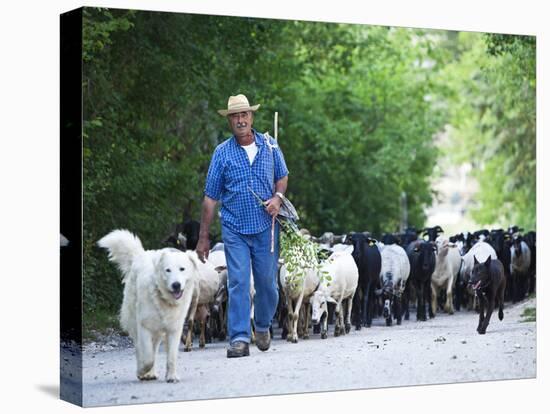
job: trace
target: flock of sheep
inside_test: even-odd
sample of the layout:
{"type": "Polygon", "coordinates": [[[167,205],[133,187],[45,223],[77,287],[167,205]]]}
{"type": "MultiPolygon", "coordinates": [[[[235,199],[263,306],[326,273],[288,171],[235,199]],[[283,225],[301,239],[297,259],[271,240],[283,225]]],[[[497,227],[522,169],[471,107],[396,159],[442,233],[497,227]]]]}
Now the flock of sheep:
{"type": "MultiPolygon", "coordinates": [[[[328,232],[317,238],[302,230],[302,236],[318,243],[320,253],[320,269],[303,268],[299,284],[284,263],[280,263],[278,277],[280,301],[276,317],[283,337],[292,342],[308,337],[311,329],[323,338],[327,338],[327,324],[334,318],[334,336],[349,333],[352,323],[357,330],[371,326],[373,318],[382,316],[389,327],[394,321],[399,325],[403,318],[409,319],[409,303],[416,301],[416,319],[423,322],[441,310],[451,314],[465,305],[470,310],[478,307],[475,289],[472,285],[472,273],[475,267],[496,259],[501,262],[506,286],[505,299],[516,302],[535,290],[536,270],[536,232],[525,233],[514,225],[507,230],[482,230],[445,237],[440,226],[416,231],[413,227],[399,234],[384,234],[379,241],[366,232],[338,236],[328,232]]],[[[201,297],[195,310],[190,310],[184,335],[185,351],[191,351],[196,321],[200,327],[200,348],[214,336],[223,341],[226,337],[224,311],[227,298],[226,288],[227,275],[223,244],[217,243],[211,251],[208,259],[219,271],[218,278],[201,282],[201,297]]],[[[176,247],[194,249],[193,232],[188,224],[185,234],[180,231],[171,241],[176,247]]],[[[253,278],[251,274],[250,296],[254,296],[253,278]]],[[[252,300],[251,323],[253,324],[254,309],[252,300]]]]}

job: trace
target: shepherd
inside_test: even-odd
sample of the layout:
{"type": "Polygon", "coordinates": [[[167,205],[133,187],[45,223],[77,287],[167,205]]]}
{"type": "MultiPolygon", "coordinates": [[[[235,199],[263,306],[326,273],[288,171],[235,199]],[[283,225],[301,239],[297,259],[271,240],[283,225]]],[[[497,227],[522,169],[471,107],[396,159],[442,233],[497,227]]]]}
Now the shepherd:
{"type": "Polygon", "coordinates": [[[220,211],[222,235],[227,263],[228,277],[228,310],[227,321],[230,343],[226,353],[228,358],[248,356],[251,335],[250,316],[250,273],[252,268],[256,293],[254,299],[255,312],[254,323],[257,348],[266,352],[271,344],[270,328],[278,302],[278,291],[276,275],[279,252],[279,224],[275,219],[280,211],[288,181],[288,170],[281,150],[274,139],[253,129],[254,114],[259,108],[259,104],[251,106],[246,96],[240,94],[228,98],[227,109],[222,109],[217,112],[227,119],[233,135],[217,146],[213,154],[207,175],[202,206],[200,233],[196,251],[200,260],[206,261],[210,247],[209,230],[217,203],[221,203],[220,211]],[[258,202],[258,196],[263,203],[258,202]]]}

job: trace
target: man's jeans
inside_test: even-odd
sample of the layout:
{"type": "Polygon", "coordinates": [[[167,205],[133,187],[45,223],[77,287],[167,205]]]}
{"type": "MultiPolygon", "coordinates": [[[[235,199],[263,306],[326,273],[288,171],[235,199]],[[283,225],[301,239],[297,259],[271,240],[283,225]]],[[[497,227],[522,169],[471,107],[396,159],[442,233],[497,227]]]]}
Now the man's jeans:
{"type": "Polygon", "coordinates": [[[222,235],[228,271],[228,309],[227,318],[228,332],[231,343],[238,341],[250,342],[251,333],[250,314],[251,305],[250,298],[250,278],[251,266],[254,279],[255,296],[254,301],[254,325],[256,332],[265,332],[269,329],[277,307],[278,301],[277,267],[279,247],[279,226],[276,222],[275,233],[274,253],[271,253],[271,226],[263,232],[256,234],[246,235],[235,232],[226,226],[222,226],[222,235]]]}

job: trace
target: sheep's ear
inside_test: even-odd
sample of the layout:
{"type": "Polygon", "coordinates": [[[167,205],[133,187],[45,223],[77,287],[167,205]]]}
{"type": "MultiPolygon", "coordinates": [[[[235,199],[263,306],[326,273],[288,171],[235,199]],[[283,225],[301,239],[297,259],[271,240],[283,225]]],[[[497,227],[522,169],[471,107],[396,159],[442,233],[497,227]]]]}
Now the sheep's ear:
{"type": "Polygon", "coordinates": [[[215,270],[219,273],[225,270],[226,268],[227,270],[227,266],[222,266],[224,265],[215,267],[215,270]]]}
{"type": "Polygon", "coordinates": [[[187,237],[183,234],[180,231],[177,236],[177,245],[181,246],[184,250],[187,250],[187,237]]]}
{"type": "Polygon", "coordinates": [[[185,253],[188,257],[191,262],[197,271],[199,268],[199,263],[200,261],[195,251],[189,250],[188,249],[185,253]]]}
{"type": "Polygon", "coordinates": [[[475,256],[474,254],[474,265],[480,264],[479,263],[476,257],[475,256]]]}
{"type": "Polygon", "coordinates": [[[334,303],[332,304],[337,304],[337,301],[330,296],[326,296],[326,297],[327,302],[334,303]]]}
{"type": "Polygon", "coordinates": [[[484,264],[488,267],[490,266],[491,261],[491,257],[490,254],[484,264]]]}

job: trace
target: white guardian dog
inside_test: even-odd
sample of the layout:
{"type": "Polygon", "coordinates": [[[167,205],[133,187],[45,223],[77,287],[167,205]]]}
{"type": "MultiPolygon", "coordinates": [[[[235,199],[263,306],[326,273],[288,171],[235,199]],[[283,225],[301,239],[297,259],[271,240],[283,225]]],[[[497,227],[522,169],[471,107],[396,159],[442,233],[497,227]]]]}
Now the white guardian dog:
{"type": "Polygon", "coordinates": [[[194,252],[184,252],[170,248],[145,251],[139,238],[127,230],[114,230],[97,242],[99,246],[109,251],[109,259],[115,263],[122,273],[124,287],[123,300],[120,312],[120,324],[133,340],[135,346],[137,362],[137,376],[139,380],[157,380],[155,364],[160,342],[164,341],[167,354],[166,381],[171,382],[179,382],[176,371],[178,348],[185,319],[192,301],[197,294],[199,269],[199,260],[194,252]]]}

